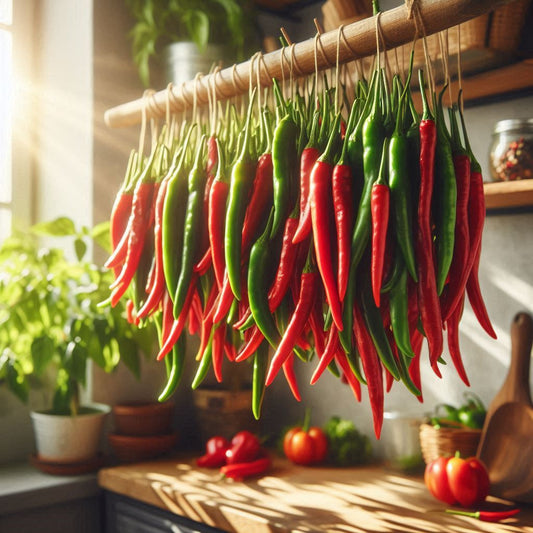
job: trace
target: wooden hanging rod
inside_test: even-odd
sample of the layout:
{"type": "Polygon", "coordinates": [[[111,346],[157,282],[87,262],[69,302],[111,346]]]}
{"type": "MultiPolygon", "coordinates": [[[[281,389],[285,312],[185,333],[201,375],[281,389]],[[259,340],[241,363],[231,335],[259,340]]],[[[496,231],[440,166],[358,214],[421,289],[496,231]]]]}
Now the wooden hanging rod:
{"type": "MultiPolygon", "coordinates": [[[[262,86],[271,85],[273,79],[289,78],[292,58],[294,76],[305,76],[315,72],[315,47],[319,71],[335,66],[339,31],[335,30],[321,34],[318,46],[313,38],[264,55],[260,62],[255,61],[252,76],[252,84],[255,85],[258,66],[262,86]]],[[[177,112],[192,107],[195,91],[198,106],[208,103],[208,90],[215,82],[219,101],[246,93],[249,89],[249,78],[252,59],[213,74],[206,75],[172,88],[170,103],[171,110],[177,112]]],[[[419,8],[423,22],[424,31],[429,35],[454,26],[491,11],[511,0],[413,0],[419,8]]],[[[376,17],[370,17],[344,26],[340,37],[339,64],[373,55],[376,51],[376,17]]],[[[169,96],[167,89],[155,93],[149,99],[149,106],[143,97],[106,110],[105,120],[108,127],[126,127],[141,123],[142,109],[146,105],[148,117],[164,117],[169,96]]],[[[409,19],[406,4],[383,12],[380,16],[380,23],[387,50],[411,42],[414,38],[416,30],[414,18],[409,19]]]]}

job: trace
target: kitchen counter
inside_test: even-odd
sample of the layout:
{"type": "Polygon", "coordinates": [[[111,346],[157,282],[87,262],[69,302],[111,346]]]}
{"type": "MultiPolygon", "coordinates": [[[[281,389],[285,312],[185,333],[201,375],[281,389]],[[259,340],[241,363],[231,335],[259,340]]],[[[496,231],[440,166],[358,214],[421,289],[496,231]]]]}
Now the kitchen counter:
{"type": "MultiPolygon", "coordinates": [[[[533,506],[524,506],[516,519],[509,519],[506,523],[492,524],[469,518],[448,515],[443,512],[446,506],[431,497],[420,476],[410,477],[375,466],[339,469],[322,467],[298,467],[280,458],[275,458],[270,472],[261,478],[238,482],[222,479],[218,471],[196,468],[193,459],[179,457],[174,459],[112,467],[99,471],[100,486],[108,490],[222,530],[247,533],[264,532],[302,532],[321,531],[355,533],[360,532],[509,532],[533,533],[533,506]]],[[[488,508],[501,508],[501,501],[489,497],[488,508]]]]}

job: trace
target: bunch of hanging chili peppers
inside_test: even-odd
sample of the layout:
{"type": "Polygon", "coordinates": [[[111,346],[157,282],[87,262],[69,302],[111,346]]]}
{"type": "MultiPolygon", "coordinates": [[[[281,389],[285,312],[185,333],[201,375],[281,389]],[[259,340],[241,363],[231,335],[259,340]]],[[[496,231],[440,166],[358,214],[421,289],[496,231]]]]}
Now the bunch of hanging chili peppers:
{"type": "Polygon", "coordinates": [[[179,384],[186,359],[186,337],[197,334],[200,339],[192,388],[198,387],[211,369],[220,383],[224,358],[236,364],[251,362],[254,416],[259,417],[265,390],[282,371],[295,398],[301,399],[294,363],[317,361],[311,383],[315,383],[326,369],[348,383],[358,401],[366,385],[373,415],[375,433],[379,437],[382,426],[384,394],[398,380],[422,402],[420,363],[423,340],[427,339],[430,366],[438,376],[445,357],[443,331],[447,334],[448,355],[464,382],[469,384],[459,350],[458,331],[466,294],[483,329],[495,337],[479,288],[478,271],[485,211],[481,170],[471,151],[460,106],[455,105],[445,113],[442,92],[428,98],[422,71],[419,80],[424,109],[420,117],[410,94],[411,71],[404,81],[398,74],[391,79],[378,67],[370,79],[357,82],[352,105],[338,109],[336,92],[326,87],[322,94],[297,90],[286,100],[274,79],[275,110],[257,105],[253,94],[245,117],[230,104],[211,135],[204,135],[207,124],[184,122],[177,138],[157,143],[148,157],[134,153],[111,215],[113,252],[106,265],[115,270],[116,280],[111,289],[111,304],[128,297],[129,318],[141,327],[147,319],[157,322],[160,339],[159,359],[167,362],[168,382],[159,399],[165,401],[179,384]]]}

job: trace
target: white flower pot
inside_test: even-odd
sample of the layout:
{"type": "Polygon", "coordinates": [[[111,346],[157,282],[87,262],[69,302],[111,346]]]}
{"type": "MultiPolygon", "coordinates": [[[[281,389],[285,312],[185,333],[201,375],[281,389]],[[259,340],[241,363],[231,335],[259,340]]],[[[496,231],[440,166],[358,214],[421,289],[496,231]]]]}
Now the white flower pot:
{"type": "Polygon", "coordinates": [[[91,412],[74,416],[66,416],[51,414],[47,411],[33,411],[31,415],[36,441],[37,453],[40,460],[61,463],[76,463],[93,459],[99,451],[100,439],[105,418],[110,411],[110,406],[102,404],[90,404],[91,412]]]}
{"type": "Polygon", "coordinates": [[[164,56],[166,67],[166,72],[167,82],[171,82],[177,86],[184,82],[193,80],[198,72],[207,75],[213,65],[223,61],[226,53],[225,48],[220,45],[209,44],[203,52],[199,50],[194,42],[176,42],[167,46],[164,51],[164,56]]]}

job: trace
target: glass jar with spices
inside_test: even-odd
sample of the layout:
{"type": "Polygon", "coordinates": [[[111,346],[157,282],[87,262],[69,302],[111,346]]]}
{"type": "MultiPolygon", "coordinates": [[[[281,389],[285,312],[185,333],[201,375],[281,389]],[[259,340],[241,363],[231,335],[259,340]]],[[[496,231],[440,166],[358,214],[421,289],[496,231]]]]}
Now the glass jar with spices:
{"type": "Polygon", "coordinates": [[[491,176],[493,181],[512,181],[524,179],[528,179],[533,177],[533,119],[512,119],[497,122],[493,133],[493,138],[490,150],[490,160],[491,176]]]}

